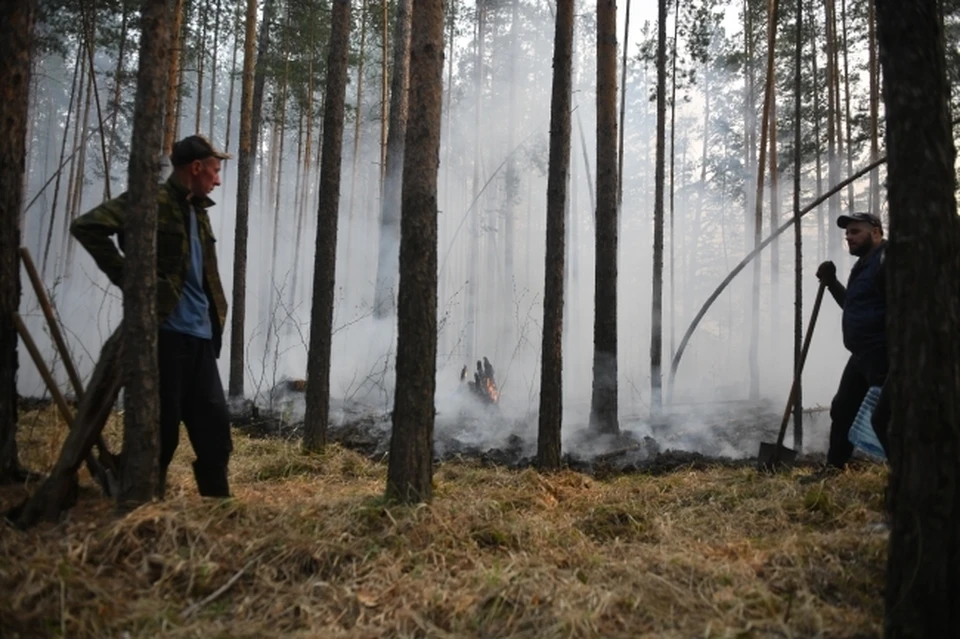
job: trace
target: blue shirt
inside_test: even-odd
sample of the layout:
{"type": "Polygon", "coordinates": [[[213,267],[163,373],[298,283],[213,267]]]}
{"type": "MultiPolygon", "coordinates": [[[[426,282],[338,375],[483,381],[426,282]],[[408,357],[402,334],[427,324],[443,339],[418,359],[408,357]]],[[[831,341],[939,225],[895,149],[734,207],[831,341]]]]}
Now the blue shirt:
{"type": "Polygon", "coordinates": [[[212,339],[212,324],[209,311],[209,301],[203,287],[203,263],[202,248],[197,226],[196,211],[190,206],[189,219],[190,257],[187,274],[179,302],[172,312],[161,325],[161,329],[189,335],[205,339],[212,339]]]}

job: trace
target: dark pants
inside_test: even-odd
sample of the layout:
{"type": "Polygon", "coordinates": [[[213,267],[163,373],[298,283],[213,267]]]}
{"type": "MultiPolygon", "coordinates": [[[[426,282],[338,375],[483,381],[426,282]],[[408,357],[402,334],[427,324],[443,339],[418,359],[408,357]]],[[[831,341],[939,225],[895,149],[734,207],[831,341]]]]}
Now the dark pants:
{"type": "MultiPolygon", "coordinates": [[[[830,465],[842,469],[852,456],[854,448],[849,439],[849,432],[869,387],[875,385],[882,385],[886,375],[886,359],[885,352],[873,355],[852,355],[844,369],[837,392],[832,402],[830,412],[831,420],[830,439],[827,460],[830,465]]],[[[880,441],[886,449],[885,438],[880,441]]]]}
{"type": "Polygon", "coordinates": [[[161,329],[159,336],[160,430],[160,465],[162,494],[167,469],[179,443],[179,424],[183,421],[195,453],[194,472],[200,494],[210,496],[229,496],[227,477],[227,466],[232,447],[229,414],[218,369],[212,341],[161,329]]]}

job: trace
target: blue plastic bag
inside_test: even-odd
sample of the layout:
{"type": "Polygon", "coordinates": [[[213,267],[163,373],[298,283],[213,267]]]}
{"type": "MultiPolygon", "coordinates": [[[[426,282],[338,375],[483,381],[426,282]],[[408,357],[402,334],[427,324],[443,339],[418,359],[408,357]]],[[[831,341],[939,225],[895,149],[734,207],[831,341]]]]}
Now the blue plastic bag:
{"type": "Polygon", "coordinates": [[[881,386],[874,386],[869,388],[859,409],[858,413],[848,434],[849,441],[857,448],[869,455],[880,460],[886,460],[885,452],[877,437],[872,425],[871,419],[879,398],[881,390],[881,386]]]}

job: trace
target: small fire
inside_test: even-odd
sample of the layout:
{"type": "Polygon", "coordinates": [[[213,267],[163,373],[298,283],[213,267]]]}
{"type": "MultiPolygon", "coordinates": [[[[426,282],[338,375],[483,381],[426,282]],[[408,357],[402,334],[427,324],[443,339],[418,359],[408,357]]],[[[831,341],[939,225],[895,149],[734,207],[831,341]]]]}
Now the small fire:
{"type": "MultiPolygon", "coordinates": [[[[477,360],[476,370],[473,381],[467,381],[467,385],[470,391],[474,393],[479,399],[485,403],[497,404],[499,400],[500,393],[494,377],[494,370],[488,359],[485,356],[481,361],[477,360]]],[[[465,365],[460,374],[460,379],[461,383],[467,379],[468,369],[465,365]]]]}

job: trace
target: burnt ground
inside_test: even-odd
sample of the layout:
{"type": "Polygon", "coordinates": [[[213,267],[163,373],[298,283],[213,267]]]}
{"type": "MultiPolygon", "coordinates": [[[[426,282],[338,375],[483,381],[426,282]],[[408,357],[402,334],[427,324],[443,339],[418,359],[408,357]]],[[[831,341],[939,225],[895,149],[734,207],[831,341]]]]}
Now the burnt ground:
{"type": "MultiPolygon", "coordinates": [[[[722,404],[673,406],[654,424],[647,418],[623,418],[619,436],[596,436],[585,428],[564,436],[564,462],[569,468],[597,476],[631,473],[659,474],[712,467],[754,467],[760,442],[776,442],[783,409],[765,403],[731,401],[722,404]]],[[[467,401],[454,411],[438,411],[434,434],[436,462],[462,459],[517,469],[531,466],[535,462],[537,426],[535,414],[528,419],[511,419],[497,406],[467,401]]],[[[391,421],[389,412],[358,406],[333,406],[326,439],[376,460],[384,461],[388,455],[391,421]]],[[[233,423],[237,429],[251,437],[297,439],[302,435],[303,394],[293,392],[272,396],[269,406],[255,406],[250,400],[232,407],[233,423]]],[[[800,456],[795,465],[808,466],[823,463],[823,453],[800,456]]],[[[792,426],[784,445],[791,446],[792,426]]]]}

